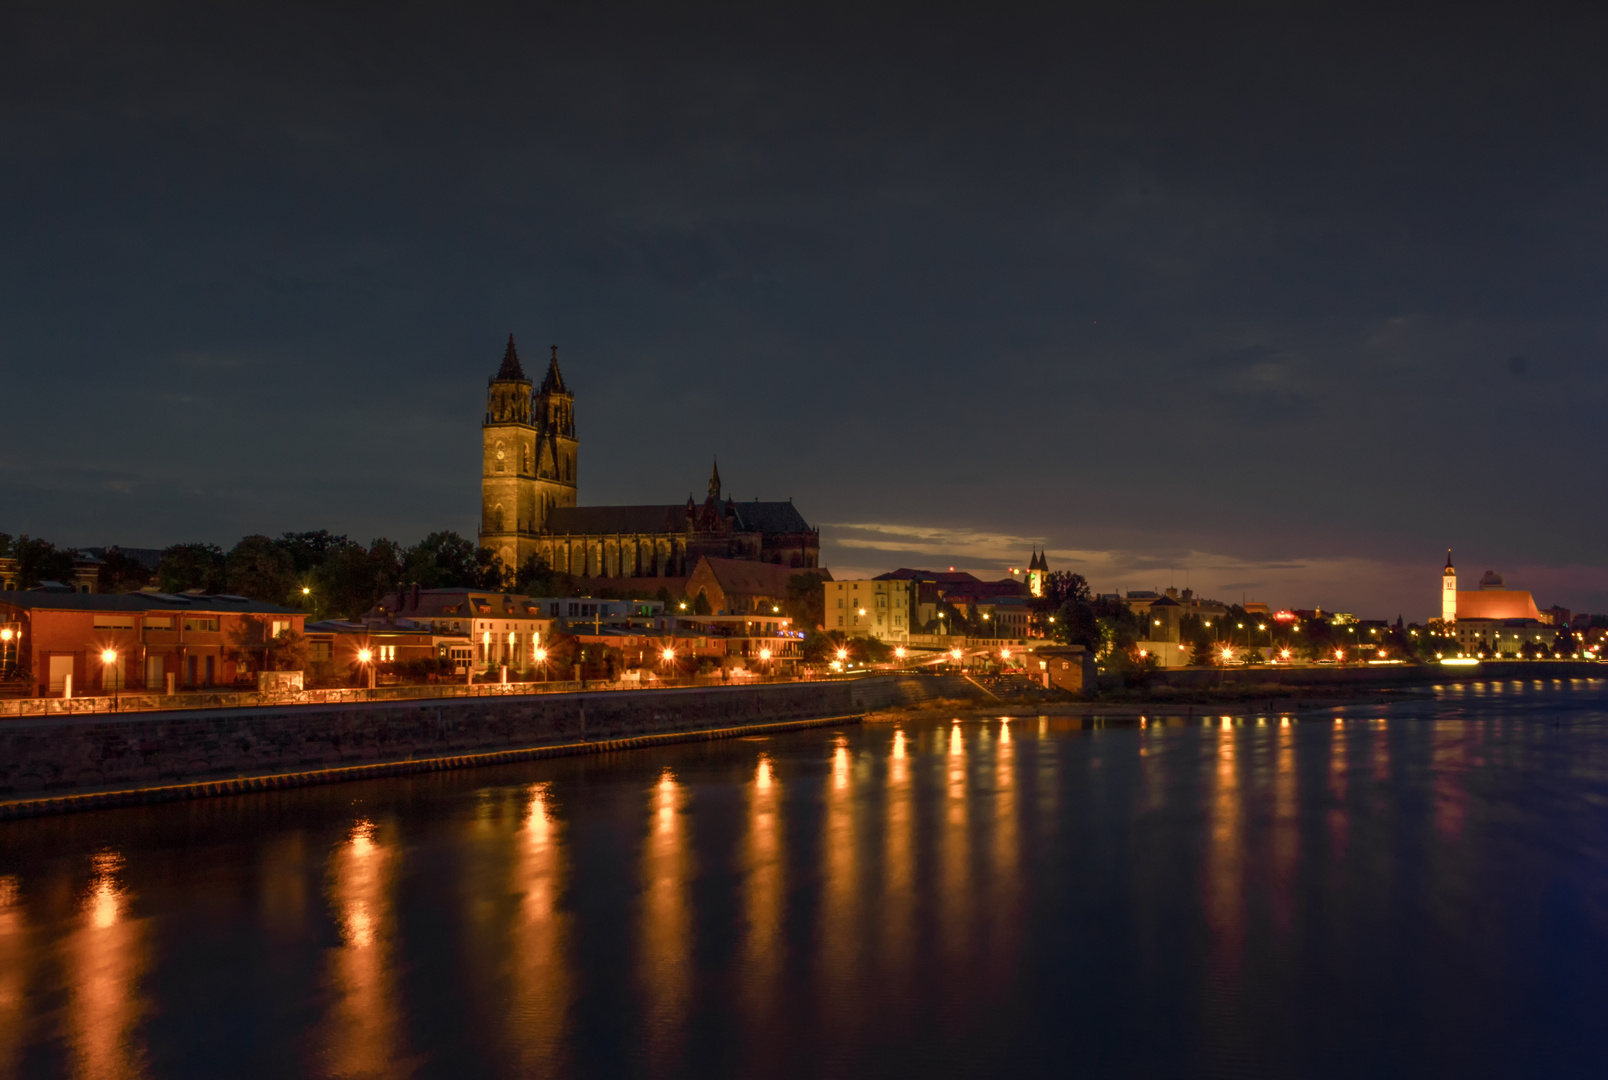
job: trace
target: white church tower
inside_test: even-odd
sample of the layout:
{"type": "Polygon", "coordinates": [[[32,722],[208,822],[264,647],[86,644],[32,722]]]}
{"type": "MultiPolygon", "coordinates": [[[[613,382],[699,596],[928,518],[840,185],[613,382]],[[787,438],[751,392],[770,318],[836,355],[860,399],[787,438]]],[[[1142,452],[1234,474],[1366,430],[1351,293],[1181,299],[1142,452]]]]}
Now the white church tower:
{"type": "Polygon", "coordinates": [[[1443,572],[1442,599],[1442,620],[1448,623],[1455,622],[1457,614],[1457,590],[1455,569],[1452,562],[1450,549],[1448,549],[1446,562],[1443,572]]]}

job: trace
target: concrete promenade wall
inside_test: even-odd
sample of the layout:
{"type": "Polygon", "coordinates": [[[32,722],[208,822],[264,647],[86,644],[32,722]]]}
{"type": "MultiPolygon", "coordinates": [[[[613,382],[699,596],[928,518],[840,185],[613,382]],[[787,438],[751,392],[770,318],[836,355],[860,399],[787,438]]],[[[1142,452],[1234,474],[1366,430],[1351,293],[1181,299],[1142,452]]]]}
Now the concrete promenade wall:
{"type": "Polygon", "coordinates": [[[10,719],[0,722],[0,816],[15,816],[22,802],[86,792],[196,784],[270,775],[344,773],[354,766],[435,761],[507,760],[509,750],[668,737],[697,732],[704,738],[721,731],[857,717],[868,711],[946,697],[973,698],[978,691],[960,677],[879,675],[857,680],[479,698],[10,719]]]}

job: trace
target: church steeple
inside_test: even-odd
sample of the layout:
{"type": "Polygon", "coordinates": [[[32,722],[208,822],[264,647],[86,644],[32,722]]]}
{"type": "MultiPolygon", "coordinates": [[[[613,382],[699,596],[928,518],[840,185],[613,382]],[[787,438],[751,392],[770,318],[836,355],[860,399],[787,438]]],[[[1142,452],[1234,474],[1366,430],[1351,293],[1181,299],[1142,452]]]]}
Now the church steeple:
{"type": "Polygon", "coordinates": [[[714,462],[708,488],[710,502],[719,502],[721,495],[721,481],[718,469],[718,460],[715,458],[714,462]]]}
{"type": "Polygon", "coordinates": [[[496,377],[496,381],[527,381],[519,361],[512,333],[510,333],[502,364],[496,377]]]}
{"type": "Polygon", "coordinates": [[[558,346],[554,345],[550,347],[552,351],[548,370],[539,390],[544,394],[568,394],[559,368],[556,354],[558,346]]]}

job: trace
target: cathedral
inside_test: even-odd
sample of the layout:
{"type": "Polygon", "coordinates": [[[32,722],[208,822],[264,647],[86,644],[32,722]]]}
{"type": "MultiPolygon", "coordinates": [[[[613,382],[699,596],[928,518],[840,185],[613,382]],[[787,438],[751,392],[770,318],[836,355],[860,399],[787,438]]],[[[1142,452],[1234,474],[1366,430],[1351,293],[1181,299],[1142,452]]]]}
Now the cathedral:
{"type": "MultiPolygon", "coordinates": [[[[578,507],[578,446],[573,395],[563,381],[554,347],[545,376],[538,388],[524,375],[511,334],[501,366],[489,381],[483,435],[481,546],[492,550],[507,569],[514,570],[536,555],[555,569],[583,577],[609,579],[617,588],[623,579],[686,578],[703,556],[755,561],[802,569],[819,565],[819,532],[807,524],[791,502],[738,502],[722,496],[718,464],[711,473],[706,499],[698,503],[690,495],[684,504],[578,507]]],[[[644,579],[640,587],[650,592],[657,585],[644,579]]]]}

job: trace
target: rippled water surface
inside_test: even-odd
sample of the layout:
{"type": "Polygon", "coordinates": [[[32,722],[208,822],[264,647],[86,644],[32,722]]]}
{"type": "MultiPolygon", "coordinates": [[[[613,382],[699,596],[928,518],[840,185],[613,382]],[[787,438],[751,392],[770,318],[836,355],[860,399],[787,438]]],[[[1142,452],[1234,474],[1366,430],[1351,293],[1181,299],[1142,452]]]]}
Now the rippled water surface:
{"type": "Polygon", "coordinates": [[[1603,682],[1445,687],[1436,702],[1318,714],[1129,722],[1053,719],[852,727],[0,825],[0,1076],[1037,1076],[1046,1075],[1563,1076],[1608,1075],[1608,720],[1603,682]]]}

